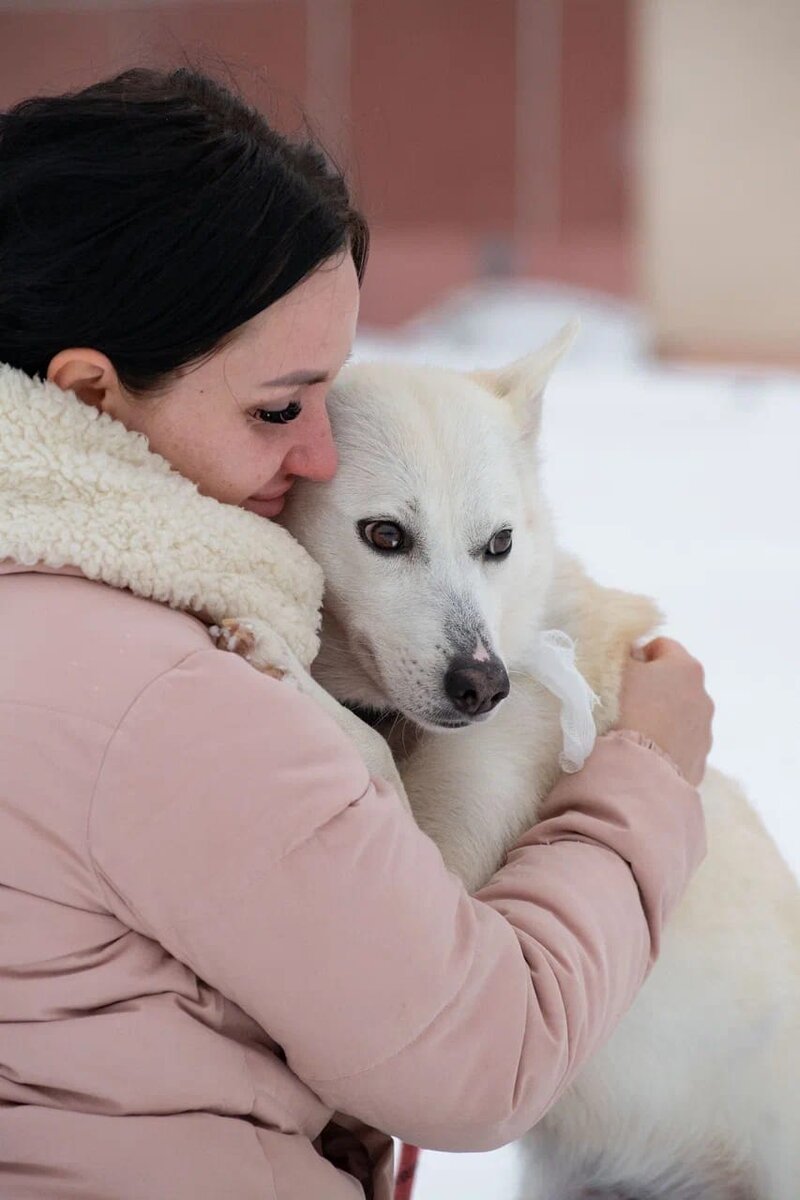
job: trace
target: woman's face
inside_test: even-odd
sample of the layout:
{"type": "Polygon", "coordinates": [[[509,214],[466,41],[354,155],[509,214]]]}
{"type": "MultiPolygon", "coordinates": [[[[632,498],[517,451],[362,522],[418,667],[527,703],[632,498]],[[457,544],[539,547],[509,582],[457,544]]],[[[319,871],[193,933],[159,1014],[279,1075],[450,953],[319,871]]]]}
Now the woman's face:
{"type": "Polygon", "coordinates": [[[285,494],[297,477],[326,481],[335,473],[337,462],[325,405],[329,385],[349,354],[355,332],[359,303],[359,287],[353,260],[348,253],[325,263],[291,292],[243,325],[234,340],[196,368],[191,368],[154,398],[133,397],[118,385],[101,389],[78,382],[60,360],[84,352],[67,350],[54,358],[47,376],[122,421],[127,428],[146,434],[151,449],[164,457],[176,470],[196,483],[202,493],[271,518],[282,510],[285,494]]]}

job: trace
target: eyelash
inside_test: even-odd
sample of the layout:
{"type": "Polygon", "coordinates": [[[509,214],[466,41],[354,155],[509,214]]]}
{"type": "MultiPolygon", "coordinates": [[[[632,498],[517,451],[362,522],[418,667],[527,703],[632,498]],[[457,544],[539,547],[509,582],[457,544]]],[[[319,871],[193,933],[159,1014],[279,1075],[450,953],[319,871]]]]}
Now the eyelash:
{"type": "Polygon", "coordinates": [[[256,424],[261,425],[270,423],[277,424],[285,424],[296,419],[300,414],[302,410],[302,406],[299,401],[291,401],[284,409],[278,410],[271,410],[260,408],[254,410],[250,415],[256,424]],[[264,414],[263,418],[257,415],[257,414],[264,414]]]}

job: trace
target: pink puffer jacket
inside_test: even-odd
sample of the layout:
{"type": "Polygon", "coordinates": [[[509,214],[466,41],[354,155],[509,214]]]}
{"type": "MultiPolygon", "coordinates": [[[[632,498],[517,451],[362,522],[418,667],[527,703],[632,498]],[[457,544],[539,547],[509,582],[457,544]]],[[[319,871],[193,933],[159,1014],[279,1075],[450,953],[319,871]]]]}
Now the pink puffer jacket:
{"type": "Polygon", "coordinates": [[[629,1006],[657,953],[660,931],[705,850],[698,795],[661,756],[624,734],[604,737],[582,772],[558,783],[538,824],[476,899],[469,896],[384,783],[372,778],[343,732],[309,698],[214,647],[198,618],[66,569],[54,571],[6,562],[0,571],[0,1195],[9,1200],[350,1200],[391,1195],[391,1143],[375,1129],[439,1150],[480,1150],[511,1141],[535,1123],[629,1006]],[[355,1119],[328,1125],[337,1109],[355,1119]]]}

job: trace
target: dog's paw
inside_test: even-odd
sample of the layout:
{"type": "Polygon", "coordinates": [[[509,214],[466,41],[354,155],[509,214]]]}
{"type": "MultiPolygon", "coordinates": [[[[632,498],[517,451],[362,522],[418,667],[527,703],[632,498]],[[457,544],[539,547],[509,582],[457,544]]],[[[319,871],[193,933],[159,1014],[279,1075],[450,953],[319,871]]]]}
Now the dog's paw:
{"type": "Polygon", "coordinates": [[[237,653],[246,659],[255,647],[255,633],[246,621],[235,619],[224,619],[220,625],[209,626],[209,633],[216,646],[221,649],[237,653]]]}
{"type": "MultiPolygon", "coordinates": [[[[250,659],[256,644],[256,634],[251,625],[244,619],[225,619],[218,625],[209,626],[209,633],[216,646],[221,649],[239,654],[246,659],[250,659]]],[[[284,669],[271,665],[266,665],[258,668],[260,672],[281,681],[287,673],[284,669]]]]}

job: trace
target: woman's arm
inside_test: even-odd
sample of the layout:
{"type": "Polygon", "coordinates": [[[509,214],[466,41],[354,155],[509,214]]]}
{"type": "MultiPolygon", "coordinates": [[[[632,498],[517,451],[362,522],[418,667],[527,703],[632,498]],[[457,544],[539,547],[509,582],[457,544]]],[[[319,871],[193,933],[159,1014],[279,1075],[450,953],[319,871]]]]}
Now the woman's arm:
{"type": "Polygon", "coordinates": [[[237,657],[212,650],[195,653],[151,683],[131,706],[110,741],[96,785],[89,842],[105,899],[121,920],[158,942],[253,1017],[283,1048],[289,1065],[326,1103],[414,1143],[444,1149],[478,1150],[504,1144],[535,1124],[629,1006],[651,965],[664,921],[704,853],[703,821],[697,794],[662,757],[622,736],[603,738],[583,771],[559,784],[548,801],[548,818],[525,836],[481,894],[472,899],[382,780],[371,781],[353,746],[326,714],[289,685],[260,675],[237,657]]]}

